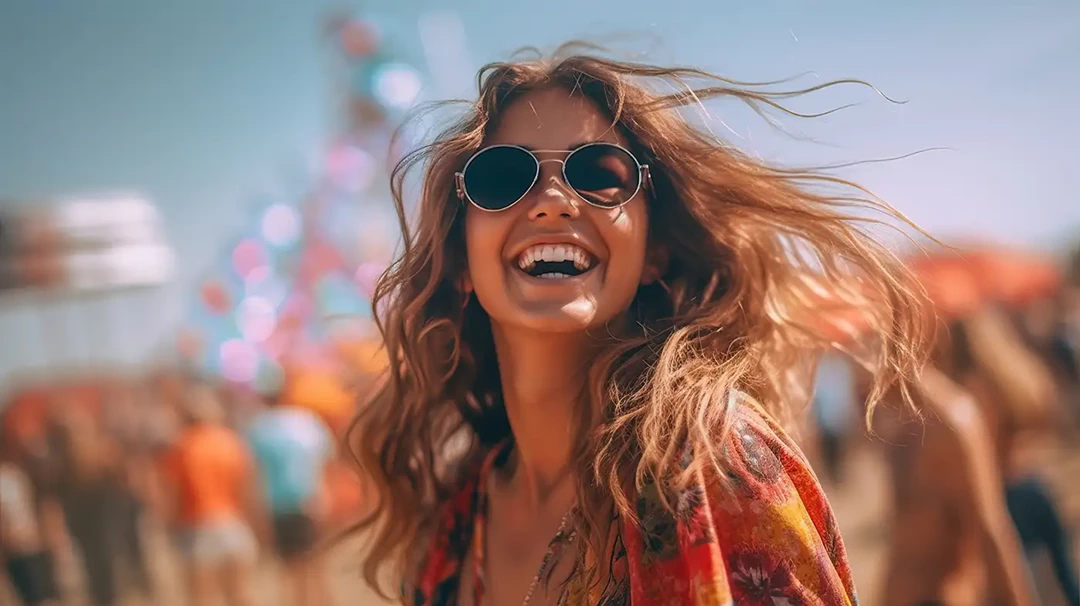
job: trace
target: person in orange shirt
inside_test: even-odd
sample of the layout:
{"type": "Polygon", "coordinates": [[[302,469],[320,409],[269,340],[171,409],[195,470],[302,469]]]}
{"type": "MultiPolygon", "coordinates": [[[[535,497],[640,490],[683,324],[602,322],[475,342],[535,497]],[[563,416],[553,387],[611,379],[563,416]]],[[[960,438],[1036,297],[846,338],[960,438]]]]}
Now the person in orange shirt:
{"type": "Polygon", "coordinates": [[[260,520],[255,490],[253,458],[241,437],[221,423],[223,412],[213,391],[205,386],[193,387],[187,395],[183,411],[185,426],[174,443],[163,455],[160,461],[165,510],[187,568],[191,604],[211,603],[215,594],[224,596],[233,606],[247,606],[254,603],[249,593],[254,568],[258,558],[258,542],[249,520],[260,520]]]}

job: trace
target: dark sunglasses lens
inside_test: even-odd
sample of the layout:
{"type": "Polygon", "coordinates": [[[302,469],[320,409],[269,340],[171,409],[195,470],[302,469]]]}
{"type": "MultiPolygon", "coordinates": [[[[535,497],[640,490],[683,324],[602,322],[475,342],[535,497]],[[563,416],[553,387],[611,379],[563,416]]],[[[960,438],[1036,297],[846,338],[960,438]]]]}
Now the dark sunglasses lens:
{"type": "Polygon", "coordinates": [[[533,155],[524,149],[513,147],[491,147],[477,154],[468,165],[464,172],[464,185],[466,193],[473,203],[486,210],[502,210],[512,205],[528,192],[536,178],[539,166],[533,155]]]}
{"type": "Polygon", "coordinates": [[[565,175],[569,185],[589,203],[603,207],[616,207],[628,201],[639,189],[641,172],[635,159],[629,152],[617,146],[604,144],[593,144],[575,150],[566,160],[565,175]]]}

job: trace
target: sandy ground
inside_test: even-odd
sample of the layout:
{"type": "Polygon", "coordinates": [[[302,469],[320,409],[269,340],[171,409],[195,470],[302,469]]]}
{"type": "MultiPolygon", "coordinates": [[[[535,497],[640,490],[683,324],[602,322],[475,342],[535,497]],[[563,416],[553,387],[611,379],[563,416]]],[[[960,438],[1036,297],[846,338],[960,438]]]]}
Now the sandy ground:
{"type": "MultiPolygon", "coordinates": [[[[878,604],[877,586],[882,572],[885,536],[888,528],[887,507],[888,492],[883,467],[872,449],[860,449],[849,456],[847,462],[847,482],[841,487],[827,488],[834,508],[840,520],[862,603],[867,606],[878,604]]],[[[344,542],[329,555],[328,571],[337,606],[364,606],[385,604],[360,580],[359,561],[363,542],[359,538],[344,542]]],[[[1080,445],[1070,450],[1061,449],[1050,454],[1051,463],[1045,467],[1045,476],[1057,496],[1065,518],[1080,538],[1080,485],[1075,480],[1080,477],[1080,445]]],[[[157,604],[165,606],[184,606],[185,602],[174,557],[164,538],[157,538],[150,547],[152,563],[159,587],[157,604]]],[[[285,605],[279,596],[278,568],[267,562],[259,571],[256,588],[257,604],[270,606],[285,605]]],[[[16,604],[7,588],[0,585],[0,605],[16,604]]],[[[1049,605],[1060,603],[1060,597],[1048,592],[1043,599],[1049,605]]],[[[139,600],[127,599],[122,606],[137,606],[143,603],[139,600]]],[[[78,578],[68,580],[77,594],[78,578]]],[[[1046,577],[1046,570],[1037,570],[1037,576],[1046,577]]],[[[84,604],[83,600],[72,600],[71,605],[84,604]]],[[[1076,549],[1080,555],[1080,541],[1076,549]]]]}

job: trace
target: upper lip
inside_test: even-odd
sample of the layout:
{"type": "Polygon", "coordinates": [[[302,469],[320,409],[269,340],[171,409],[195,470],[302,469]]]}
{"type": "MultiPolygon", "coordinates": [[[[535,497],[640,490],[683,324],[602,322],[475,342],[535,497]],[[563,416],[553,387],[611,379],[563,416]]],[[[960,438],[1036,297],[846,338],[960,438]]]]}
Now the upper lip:
{"type": "Polygon", "coordinates": [[[586,252],[595,260],[601,259],[595,247],[579,234],[571,232],[566,232],[562,233],[538,234],[525,239],[514,247],[510,260],[515,261],[528,249],[533,246],[540,245],[551,245],[568,244],[580,247],[586,252]]]}

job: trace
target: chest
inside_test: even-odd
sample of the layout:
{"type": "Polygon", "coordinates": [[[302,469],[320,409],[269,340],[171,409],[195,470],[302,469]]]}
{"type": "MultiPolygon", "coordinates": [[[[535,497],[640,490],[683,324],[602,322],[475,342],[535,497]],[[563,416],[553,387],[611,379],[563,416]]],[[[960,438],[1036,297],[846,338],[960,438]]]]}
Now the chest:
{"type": "Polygon", "coordinates": [[[485,520],[478,525],[462,570],[459,604],[478,606],[527,604],[531,606],[557,606],[564,586],[573,573],[577,558],[576,541],[569,536],[568,517],[556,511],[531,515],[510,509],[494,507],[485,520]],[[476,595],[481,596],[481,604],[476,603],[476,595]]]}

